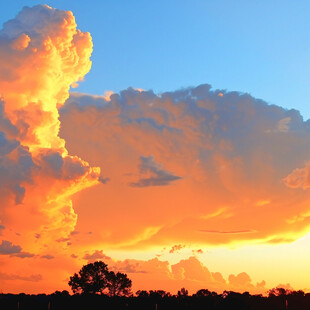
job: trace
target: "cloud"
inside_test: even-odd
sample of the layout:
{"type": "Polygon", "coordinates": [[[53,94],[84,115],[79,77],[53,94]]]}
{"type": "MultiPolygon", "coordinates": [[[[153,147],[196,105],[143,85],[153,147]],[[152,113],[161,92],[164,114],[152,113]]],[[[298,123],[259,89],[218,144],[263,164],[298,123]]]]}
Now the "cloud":
{"type": "Polygon", "coordinates": [[[186,287],[191,293],[195,293],[198,289],[206,288],[220,293],[225,290],[233,290],[240,292],[249,291],[252,293],[265,293],[266,289],[264,281],[255,285],[252,281],[248,274],[244,272],[237,275],[230,274],[227,281],[220,272],[212,272],[194,256],[181,260],[175,264],[171,264],[166,261],[161,261],[157,257],[146,261],[140,260],[128,259],[121,261],[110,260],[108,266],[113,270],[120,270],[128,274],[133,281],[135,291],[140,289],[149,290],[161,289],[176,293],[182,287],[186,287]],[[148,281],[151,277],[152,281],[148,281]]]}
{"type": "Polygon", "coordinates": [[[18,274],[9,274],[0,272],[0,279],[3,280],[15,281],[18,280],[32,282],[38,282],[42,280],[42,275],[40,274],[32,274],[27,276],[23,276],[18,274]]]}
{"type": "Polygon", "coordinates": [[[48,254],[44,255],[41,255],[41,259],[42,258],[50,260],[56,258],[52,255],[48,254]]]}
{"type": "Polygon", "coordinates": [[[103,184],[105,184],[110,181],[110,178],[103,178],[101,175],[98,180],[103,184]]]}
{"type": "MultiPolygon", "coordinates": [[[[0,187],[1,185],[0,194],[0,199],[2,207],[5,205],[10,203],[19,204],[21,203],[24,197],[25,193],[25,188],[21,183],[27,182],[31,182],[31,177],[33,172],[36,168],[31,156],[29,152],[26,147],[21,146],[19,142],[15,139],[9,139],[5,133],[0,131],[0,187]]],[[[4,104],[0,101],[0,106],[4,104]]]]}
{"type": "Polygon", "coordinates": [[[83,260],[84,259],[88,260],[88,264],[89,263],[100,260],[110,260],[111,258],[105,255],[101,249],[101,251],[97,250],[95,252],[91,254],[87,253],[83,256],[83,260]]]}
{"type": "Polygon", "coordinates": [[[124,273],[128,273],[131,277],[131,274],[144,274],[149,272],[145,270],[143,270],[143,262],[136,260],[126,259],[123,261],[118,261],[114,263],[112,263],[112,269],[116,270],[114,271],[119,271],[124,273]]]}
{"type": "Polygon", "coordinates": [[[203,282],[207,283],[212,281],[212,275],[208,269],[202,265],[202,263],[194,257],[190,257],[189,259],[181,260],[179,263],[172,265],[171,269],[175,279],[182,280],[186,279],[189,280],[198,280],[203,282]]]}
{"type": "Polygon", "coordinates": [[[65,242],[70,241],[70,238],[60,238],[55,241],[57,242],[65,242]]]}
{"type": "MultiPolygon", "coordinates": [[[[168,291],[175,294],[182,287],[186,287],[191,293],[195,293],[198,289],[206,288],[220,293],[225,290],[233,290],[239,292],[248,291],[252,293],[265,293],[267,290],[265,286],[267,284],[263,280],[259,283],[255,284],[247,273],[243,272],[236,275],[230,274],[226,280],[220,271],[210,271],[197,257],[193,256],[183,259],[175,263],[170,263],[165,260],[161,260],[156,257],[148,260],[134,259],[126,259],[116,260],[104,254],[103,250],[96,250],[91,253],[84,255],[83,259],[87,259],[89,263],[97,260],[101,260],[105,262],[110,270],[126,273],[133,282],[133,291],[142,290],[155,290],[160,289],[168,291]]],[[[78,255],[73,255],[72,258],[76,259],[78,255]]]]}
{"type": "Polygon", "coordinates": [[[7,255],[20,253],[22,249],[19,245],[13,245],[12,242],[6,240],[2,240],[2,241],[0,245],[0,255],[7,255]]]}
{"type": "Polygon", "coordinates": [[[192,252],[194,255],[197,254],[202,254],[205,252],[201,249],[196,249],[198,250],[192,250],[192,252]]]}
{"type": "Polygon", "coordinates": [[[186,247],[184,246],[186,245],[178,244],[180,245],[176,245],[172,246],[170,250],[169,251],[170,254],[177,252],[186,247]]]}
{"type": "Polygon", "coordinates": [[[15,253],[10,255],[10,257],[14,257],[25,258],[31,258],[35,256],[35,254],[27,252],[19,252],[21,253],[16,253],[15,255],[15,253]]]}
{"type": "Polygon", "coordinates": [[[293,170],[290,174],[283,179],[285,185],[291,188],[297,188],[308,189],[310,186],[310,163],[308,163],[302,168],[297,168],[293,170]]]}
{"type": "Polygon", "coordinates": [[[236,275],[232,274],[228,276],[228,284],[230,288],[230,290],[237,291],[248,291],[257,294],[265,294],[267,291],[266,287],[266,283],[264,280],[259,283],[256,284],[256,285],[252,283],[252,281],[250,277],[247,273],[243,272],[236,275]]]}
{"type": "Polygon", "coordinates": [[[255,98],[248,94],[212,89],[210,85],[202,85],[156,95],[151,91],[140,91],[130,88],[106,97],[72,93],[60,111],[62,125],[60,134],[66,141],[69,150],[101,169],[111,179],[104,190],[97,187],[80,195],[76,206],[89,205],[88,213],[81,211],[79,219],[79,228],[86,230],[90,220],[97,229],[98,233],[96,242],[114,248],[142,248],[147,246],[170,247],[174,244],[192,244],[198,247],[202,245],[225,244],[290,242],[299,238],[309,231],[310,217],[305,215],[308,211],[310,195],[307,189],[307,173],[309,157],[310,122],[304,120],[298,111],[284,109],[255,98]]]}
{"type": "Polygon", "coordinates": [[[140,161],[141,159],[141,163],[139,166],[141,176],[138,182],[129,183],[135,187],[160,186],[168,185],[173,181],[180,179],[180,177],[176,176],[175,176],[167,171],[163,170],[160,165],[156,164],[153,157],[154,156],[146,157],[141,156],[140,161]]]}
{"type": "Polygon", "coordinates": [[[242,286],[249,286],[251,283],[251,279],[248,274],[247,274],[244,272],[234,276],[236,275],[230,274],[228,278],[229,284],[235,287],[242,286]]]}
{"type": "MultiPolygon", "coordinates": [[[[89,33],[78,30],[73,13],[50,8],[44,4],[31,7],[24,7],[15,18],[5,23],[0,31],[0,211],[1,225],[6,229],[0,229],[2,242],[0,245],[1,265],[12,273],[6,278],[17,279],[21,269],[19,258],[27,259],[27,266],[23,265],[23,269],[30,271],[34,268],[41,274],[49,273],[50,265],[55,264],[57,255],[68,248],[69,244],[56,241],[69,239],[71,232],[75,231],[77,216],[73,208],[72,195],[84,189],[100,183],[103,179],[98,168],[93,168],[78,156],[70,155],[65,146],[65,141],[59,137],[60,124],[58,111],[69,96],[70,86],[82,80],[91,67],[92,40],[89,33]],[[54,260],[47,252],[55,254],[54,260]],[[39,258],[41,264],[37,264],[39,258]]],[[[39,276],[35,275],[23,278],[30,281],[40,281],[39,276]]],[[[57,276],[61,279],[64,275],[60,272],[57,276]]],[[[56,276],[52,274],[51,284],[56,276]]],[[[35,287],[34,283],[28,287],[35,287]]],[[[10,283],[11,289],[15,285],[10,283]]]]}
{"type": "MultiPolygon", "coordinates": [[[[39,245],[50,244],[57,240],[67,238],[76,225],[77,217],[72,206],[71,196],[80,190],[99,183],[100,173],[99,168],[91,168],[88,163],[76,156],[70,156],[65,147],[65,141],[58,136],[60,126],[58,109],[68,97],[71,83],[81,81],[91,66],[92,41],[89,33],[84,33],[77,29],[72,12],[53,9],[45,5],[38,5],[31,8],[26,7],[13,19],[5,23],[0,31],[0,87],[1,91],[0,110],[0,215],[6,228],[3,234],[4,238],[12,238],[10,231],[19,231],[21,244],[39,251],[39,245]],[[35,240],[27,238],[28,234],[36,236],[35,240]],[[31,216],[31,221],[24,220],[31,216]]],[[[30,253],[25,252],[14,255],[20,257],[30,257],[30,253]]]]}
{"type": "Polygon", "coordinates": [[[22,251],[22,250],[21,246],[17,245],[15,245],[11,242],[3,239],[0,245],[0,255],[10,255],[10,257],[28,258],[36,256],[34,254],[22,251]]]}

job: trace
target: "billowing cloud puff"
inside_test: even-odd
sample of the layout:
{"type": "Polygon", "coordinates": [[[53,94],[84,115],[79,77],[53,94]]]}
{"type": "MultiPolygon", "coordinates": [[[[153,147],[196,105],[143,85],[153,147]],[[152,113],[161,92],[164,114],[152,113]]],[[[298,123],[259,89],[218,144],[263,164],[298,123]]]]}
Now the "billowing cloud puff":
{"type": "Polygon", "coordinates": [[[45,147],[61,148],[65,144],[58,137],[59,124],[57,106],[61,105],[67,98],[70,85],[79,80],[89,71],[91,64],[89,58],[92,51],[92,43],[89,33],[83,33],[77,29],[73,14],[69,11],[62,11],[43,5],[39,5],[32,8],[26,7],[12,20],[5,23],[0,33],[0,93],[5,102],[5,113],[11,121],[19,130],[19,140],[32,147],[38,146],[45,147]]]}
{"type": "MultiPolygon", "coordinates": [[[[89,33],[83,33],[77,29],[73,13],[53,9],[43,4],[32,8],[25,7],[14,19],[7,22],[0,31],[0,172],[0,226],[2,242],[0,248],[2,256],[0,264],[6,264],[5,260],[13,257],[26,258],[36,257],[47,247],[56,248],[62,246],[55,241],[61,238],[67,238],[74,229],[77,217],[72,207],[71,195],[84,188],[99,183],[100,173],[98,168],[91,168],[88,163],[75,156],[68,155],[64,141],[58,135],[60,125],[58,109],[68,97],[70,85],[82,79],[91,67],[90,57],[92,50],[92,42],[89,33]],[[13,244],[21,244],[24,250],[13,244]]],[[[11,265],[12,275],[19,268],[11,265]]],[[[41,258],[50,259],[52,255],[44,254],[41,258]]]]}
{"type": "Polygon", "coordinates": [[[100,259],[104,261],[113,270],[124,272],[133,280],[134,291],[141,290],[155,290],[162,289],[170,292],[174,294],[182,287],[189,289],[190,293],[194,293],[198,290],[204,288],[216,291],[220,293],[224,290],[233,290],[241,292],[248,291],[252,293],[266,293],[266,289],[264,281],[255,285],[248,274],[244,272],[237,275],[229,274],[227,281],[220,272],[212,272],[195,257],[191,257],[181,260],[174,264],[154,258],[146,261],[142,260],[128,259],[116,261],[102,253],[102,251],[96,251],[93,253],[101,253],[100,259]]]}
{"type": "Polygon", "coordinates": [[[86,229],[87,222],[92,221],[97,228],[97,241],[112,247],[134,247],[164,245],[170,247],[174,244],[222,244],[239,242],[289,242],[295,240],[309,230],[310,218],[307,214],[310,197],[307,184],[310,130],[309,121],[304,121],[299,112],[268,104],[247,94],[214,90],[208,84],[157,95],[150,91],[140,91],[128,89],[108,97],[73,93],[61,110],[61,136],[66,139],[68,148],[72,154],[80,156],[92,164],[100,166],[111,181],[101,191],[100,186],[80,195],[77,204],[80,214],[79,230],[86,229]],[[89,205],[87,216],[80,206],[89,205]],[[141,172],[149,173],[144,177],[141,172]]]}
{"type": "MultiPolygon", "coordinates": [[[[22,185],[23,182],[30,182],[32,177],[32,172],[35,168],[35,165],[27,147],[21,145],[17,139],[12,139],[8,138],[12,132],[16,134],[17,130],[11,123],[10,120],[4,117],[3,109],[4,107],[4,102],[0,101],[0,124],[3,126],[0,126],[0,201],[2,206],[6,204],[10,200],[17,204],[21,203],[25,193],[25,189],[22,185]]],[[[0,217],[1,215],[1,206],[0,208],[0,217]]]]}
{"type": "Polygon", "coordinates": [[[310,164],[309,162],[303,167],[294,169],[284,180],[285,184],[289,187],[294,188],[299,188],[308,189],[310,186],[310,164]]]}

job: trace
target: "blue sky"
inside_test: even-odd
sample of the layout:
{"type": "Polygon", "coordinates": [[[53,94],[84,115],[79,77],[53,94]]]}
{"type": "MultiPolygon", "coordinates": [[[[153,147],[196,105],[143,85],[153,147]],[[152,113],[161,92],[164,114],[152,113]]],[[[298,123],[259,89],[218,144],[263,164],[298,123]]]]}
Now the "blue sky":
{"type": "MultiPolygon", "coordinates": [[[[170,91],[185,87],[208,83],[215,88],[247,92],[272,104],[298,109],[306,119],[310,117],[310,102],[308,89],[310,84],[310,0],[289,1],[285,0],[262,1],[236,0],[193,0],[145,1],[139,0],[104,0],[100,1],[46,0],[45,3],[55,8],[73,11],[80,29],[91,33],[94,42],[93,65],[91,71],[77,90],[94,94],[102,94],[107,90],[119,91],[130,87],[152,89],[156,92],[170,91]]],[[[0,5],[0,24],[14,17],[23,6],[31,6],[43,2],[32,0],[15,0],[10,2],[2,1],[0,5]]]]}

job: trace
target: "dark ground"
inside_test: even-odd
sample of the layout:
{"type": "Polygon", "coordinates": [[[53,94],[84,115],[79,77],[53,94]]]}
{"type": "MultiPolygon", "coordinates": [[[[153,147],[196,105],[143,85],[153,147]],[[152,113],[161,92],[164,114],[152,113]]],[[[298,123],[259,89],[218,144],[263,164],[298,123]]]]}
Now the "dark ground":
{"type": "Polygon", "coordinates": [[[67,310],[71,309],[78,310],[95,310],[99,309],[112,310],[116,310],[120,309],[125,310],[169,310],[174,309],[213,310],[235,310],[259,310],[283,310],[281,309],[300,310],[310,310],[310,294],[305,294],[302,292],[294,292],[277,296],[270,294],[268,298],[260,295],[251,295],[247,293],[224,292],[223,294],[217,294],[213,292],[205,291],[202,297],[195,294],[192,296],[172,296],[161,291],[146,292],[139,297],[110,297],[103,295],[69,295],[68,291],[63,291],[48,295],[43,294],[35,295],[17,294],[0,294],[0,310],[67,310]]]}

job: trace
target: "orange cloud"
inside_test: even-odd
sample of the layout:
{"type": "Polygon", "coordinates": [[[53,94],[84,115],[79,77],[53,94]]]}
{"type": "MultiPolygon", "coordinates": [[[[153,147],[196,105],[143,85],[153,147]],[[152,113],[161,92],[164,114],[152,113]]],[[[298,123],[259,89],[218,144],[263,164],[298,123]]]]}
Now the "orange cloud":
{"type": "Polygon", "coordinates": [[[308,163],[302,168],[297,168],[295,169],[283,180],[285,184],[289,187],[294,188],[299,188],[306,189],[310,187],[310,163],[308,163]]]}
{"type": "Polygon", "coordinates": [[[93,165],[98,166],[111,181],[104,187],[99,186],[76,196],[75,205],[79,214],[78,229],[85,232],[90,221],[96,232],[91,243],[116,249],[120,248],[135,249],[149,247],[170,247],[174,244],[189,244],[202,248],[207,245],[277,242],[292,242],[308,232],[309,217],[304,215],[307,211],[310,198],[309,193],[292,186],[292,178],[300,180],[297,187],[305,187],[306,173],[295,169],[307,162],[309,131],[307,124],[296,110],[287,110],[270,105],[247,94],[228,92],[211,91],[209,84],[158,95],[150,91],[125,90],[118,94],[113,94],[109,97],[73,93],[61,110],[61,136],[66,139],[70,152],[84,158],[93,165]],[[291,220],[298,215],[298,221],[291,220]],[[144,234],[147,229],[153,233],[144,234]]]}
{"type": "Polygon", "coordinates": [[[171,254],[177,252],[185,247],[185,245],[178,244],[180,245],[176,245],[172,246],[169,252],[171,254]]]}
{"type": "Polygon", "coordinates": [[[42,280],[42,275],[38,274],[32,274],[28,276],[25,276],[17,274],[11,274],[1,273],[0,271],[0,279],[4,281],[14,281],[19,280],[23,281],[38,282],[42,280]]]}
{"type": "Polygon", "coordinates": [[[2,276],[10,280],[15,279],[20,281],[40,278],[25,275],[18,277],[19,263],[11,264],[17,259],[23,258],[28,261],[40,257],[46,260],[54,260],[51,254],[64,246],[55,241],[61,238],[67,238],[75,228],[77,216],[72,207],[71,195],[100,181],[100,168],[90,168],[88,163],[76,156],[69,156],[64,141],[58,135],[60,126],[58,109],[69,96],[69,89],[71,84],[82,79],[91,67],[90,57],[92,50],[92,42],[89,33],[83,33],[77,29],[73,13],[53,9],[44,5],[39,5],[32,8],[26,7],[12,20],[5,23],[0,33],[0,189],[0,213],[1,233],[0,248],[3,266],[8,263],[11,273],[2,276]]]}
{"type": "Polygon", "coordinates": [[[13,41],[11,45],[12,48],[18,50],[23,50],[27,48],[28,47],[31,40],[29,36],[24,33],[23,33],[20,35],[14,40],[13,41]]]}

